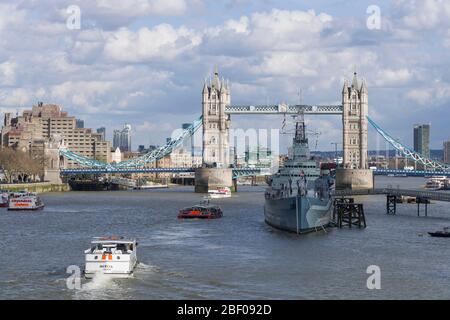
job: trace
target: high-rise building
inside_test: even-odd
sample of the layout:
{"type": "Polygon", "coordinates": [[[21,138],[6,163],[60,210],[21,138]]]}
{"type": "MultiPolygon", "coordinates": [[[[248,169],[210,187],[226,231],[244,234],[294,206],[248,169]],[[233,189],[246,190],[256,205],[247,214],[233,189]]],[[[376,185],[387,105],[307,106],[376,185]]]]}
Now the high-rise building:
{"type": "Polygon", "coordinates": [[[116,150],[118,148],[120,148],[120,141],[121,131],[119,130],[114,130],[113,133],[113,149],[116,150]]]}
{"type": "Polygon", "coordinates": [[[96,130],[97,132],[97,133],[101,134],[102,140],[103,141],[107,140],[106,139],[106,129],[105,127],[101,127],[96,130]]]}
{"type": "Polygon", "coordinates": [[[123,152],[130,152],[131,150],[131,125],[127,124],[125,124],[122,130],[114,130],[113,133],[113,147],[114,149],[119,148],[123,152]]]}
{"type": "MultiPolygon", "coordinates": [[[[4,126],[1,131],[1,138],[2,146],[10,147],[32,152],[44,152],[44,144],[55,137],[62,138],[69,149],[75,153],[85,157],[105,162],[110,162],[111,157],[110,150],[110,142],[101,140],[101,135],[85,128],[77,128],[75,117],[70,116],[57,105],[39,103],[38,105],[33,106],[31,110],[27,110],[23,111],[22,115],[14,117],[10,114],[5,114],[4,126]]],[[[68,159],[65,167],[78,167],[77,163],[68,159]]]]}
{"type": "Polygon", "coordinates": [[[125,124],[124,127],[121,132],[121,150],[125,152],[130,152],[132,151],[131,142],[131,125],[129,124],[125,124]]]}
{"type": "Polygon", "coordinates": [[[414,137],[414,151],[415,151],[423,156],[427,158],[430,158],[430,151],[429,147],[430,135],[430,125],[428,124],[415,124],[413,133],[414,137]]]}
{"type": "Polygon", "coordinates": [[[445,141],[443,145],[443,157],[444,163],[450,164],[450,141],[445,141]]]}
{"type": "Polygon", "coordinates": [[[81,129],[85,128],[84,127],[84,120],[80,119],[76,119],[76,128],[81,129]]]}

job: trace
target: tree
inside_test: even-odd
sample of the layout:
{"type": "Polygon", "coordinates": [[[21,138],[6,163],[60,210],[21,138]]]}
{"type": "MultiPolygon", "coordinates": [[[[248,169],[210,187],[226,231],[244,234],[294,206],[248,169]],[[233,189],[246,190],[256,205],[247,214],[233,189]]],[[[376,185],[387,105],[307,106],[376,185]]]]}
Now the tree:
{"type": "Polygon", "coordinates": [[[32,157],[29,152],[25,152],[18,150],[10,148],[4,148],[0,150],[0,167],[4,172],[7,179],[10,184],[16,181],[21,182],[35,181],[37,176],[41,174],[44,170],[45,162],[43,158],[37,157],[32,157]]]}

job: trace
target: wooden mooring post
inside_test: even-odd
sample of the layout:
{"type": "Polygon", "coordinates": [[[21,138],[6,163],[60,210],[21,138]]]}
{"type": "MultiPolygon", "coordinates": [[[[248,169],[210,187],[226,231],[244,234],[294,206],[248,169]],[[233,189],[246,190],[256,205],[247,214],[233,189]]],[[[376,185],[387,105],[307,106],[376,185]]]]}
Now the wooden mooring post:
{"type": "Polygon", "coordinates": [[[350,229],[352,226],[356,226],[359,228],[365,228],[367,227],[364,213],[363,204],[351,202],[352,203],[337,203],[335,208],[336,210],[338,220],[337,223],[338,227],[341,228],[348,226],[350,229]]]}

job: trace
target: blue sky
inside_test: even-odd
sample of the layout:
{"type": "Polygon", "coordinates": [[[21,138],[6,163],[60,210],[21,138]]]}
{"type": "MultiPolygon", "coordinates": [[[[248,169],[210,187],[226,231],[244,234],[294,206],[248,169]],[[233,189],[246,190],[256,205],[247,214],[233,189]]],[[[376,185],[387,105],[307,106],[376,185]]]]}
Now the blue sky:
{"type": "MultiPolygon", "coordinates": [[[[199,115],[202,84],[217,64],[223,77],[230,79],[233,104],[296,103],[299,87],[303,92],[303,102],[313,104],[340,103],[344,78],[350,78],[354,68],[368,82],[370,114],[382,127],[408,145],[412,145],[412,127],[414,123],[431,123],[431,148],[441,148],[443,141],[449,139],[450,73],[450,1],[440,0],[351,1],[191,0],[29,0],[15,1],[5,0],[0,3],[0,112],[23,110],[40,101],[59,104],[71,114],[83,119],[88,127],[107,127],[107,136],[127,122],[135,129],[133,144],[159,144],[183,123],[191,121],[199,115]],[[81,10],[81,30],[71,30],[66,27],[67,8],[76,4],[81,10]],[[379,6],[381,15],[381,29],[370,30],[365,23],[369,16],[366,11],[369,5],[379,6]]],[[[341,141],[341,123],[339,117],[308,117],[310,128],[321,132],[318,149],[333,150],[330,141],[341,141]]],[[[278,128],[282,119],[275,117],[241,117],[233,117],[233,128],[278,128]]],[[[369,141],[370,149],[386,147],[372,129],[369,141]]]]}

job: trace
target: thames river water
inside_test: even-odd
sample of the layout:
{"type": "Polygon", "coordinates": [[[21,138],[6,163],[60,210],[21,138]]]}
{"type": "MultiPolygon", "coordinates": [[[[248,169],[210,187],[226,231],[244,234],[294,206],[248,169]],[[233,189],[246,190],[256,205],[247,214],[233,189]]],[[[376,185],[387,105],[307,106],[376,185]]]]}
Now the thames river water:
{"type": "MultiPolygon", "coordinates": [[[[327,232],[299,236],[274,230],[265,224],[263,217],[264,187],[241,187],[232,198],[213,201],[222,207],[225,216],[221,219],[206,221],[181,221],[176,218],[179,208],[198,203],[202,197],[192,192],[192,187],[176,187],[167,190],[100,192],[75,192],[42,194],[46,209],[33,213],[12,213],[2,209],[0,213],[0,242],[2,250],[0,262],[0,299],[261,299],[415,299],[450,299],[450,239],[429,237],[426,233],[450,225],[450,203],[434,203],[429,206],[429,217],[417,217],[416,205],[399,204],[397,216],[386,216],[385,196],[361,197],[356,200],[364,203],[368,227],[364,229],[331,229],[327,232]],[[133,278],[112,280],[104,277],[83,281],[80,290],[68,289],[66,268],[71,265],[84,266],[84,250],[89,247],[91,236],[121,235],[138,238],[138,259],[140,263],[133,278]],[[378,265],[381,270],[381,290],[369,290],[366,286],[367,275],[366,270],[369,265],[378,265]]],[[[397,178],[379,177],[375,184],[418,188],[426,182],[423,178],[397,178]]]]}

